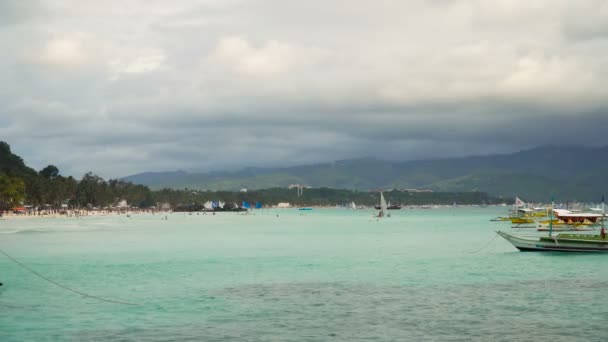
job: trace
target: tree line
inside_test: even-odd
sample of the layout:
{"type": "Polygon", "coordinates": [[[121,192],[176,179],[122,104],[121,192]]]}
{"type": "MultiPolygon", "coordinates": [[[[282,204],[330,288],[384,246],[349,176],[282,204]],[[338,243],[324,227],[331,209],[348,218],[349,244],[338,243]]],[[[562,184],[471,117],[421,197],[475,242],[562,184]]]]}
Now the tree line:
{"type": "MultiPolygon", "coordinates": [[[[9,145],[5,142],[0,141],[0,210],[6,210],[22,204],[57,209],[66,207],[73,208],[102,208],[114,206],[124,199],[131,207],[146,208],[166,204],[173,208],[180,206],[201,206],[208,201],[221,201],[241,205],[244,200],[250,203],[260,202],[266,205],[273,205],[282,202],[288,202],[296,206],[331,206],[354,202],[358,205],[376,205],[380,202],[378,193],[371,192],[324,188],[305,189],[299,197],[296,189],[275,188],[243,192],[219,191],[205,191],[194,189],[164,189],[153,191],[146,186],[115,179],[106,180],[90,171],[79,180],[69,176],[62,176],[57,166],[49,165],[38,171],[26,166],[20,157],[12,153],[9,145]]],[[[444,193],[439,192],[429,193],[410,193],[398,191],[385,192],[385,198],[395,204],[413,205],[428,204],[479,204],[483,203],[490,204],[503,202],[480,192],[444,193]]]]}

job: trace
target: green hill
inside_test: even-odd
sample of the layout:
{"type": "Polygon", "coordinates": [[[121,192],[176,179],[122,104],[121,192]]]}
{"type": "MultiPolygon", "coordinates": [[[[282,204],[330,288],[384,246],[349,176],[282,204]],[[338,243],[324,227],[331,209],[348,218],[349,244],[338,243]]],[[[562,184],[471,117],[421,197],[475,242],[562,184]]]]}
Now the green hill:
{"type": "Polygon", "coordinates": [[[357,159],[282,168],[248,168],[235,172],[189,173],[181,171],[176,172],[144,173],[130,176],[123,179],[136,183],[144,184],[156,189],[165,187],[216,190],[236,190],[240,188],[257,189],[286,186],[290,184],[303,184],[307,186],[365,190],[381,188],[413,188],[452,192],[469,191],[481,191],[497,196],[511,197],[518,196],[536,201],[545,201],[553,195],[564,200],[594,201],[604,193],[608,193],[606,178],[608,171],[608,147],[603,147],[547,146],[509,154],[398,162],[369,159],[357,159]]]}

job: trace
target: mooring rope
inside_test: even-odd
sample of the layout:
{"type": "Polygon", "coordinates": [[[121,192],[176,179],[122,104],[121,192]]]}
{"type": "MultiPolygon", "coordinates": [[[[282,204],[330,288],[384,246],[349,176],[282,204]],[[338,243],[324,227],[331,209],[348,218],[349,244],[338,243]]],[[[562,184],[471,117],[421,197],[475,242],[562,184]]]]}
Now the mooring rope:
{"type": "Polygon", "coordinates": [[[80,291],[67,286],[57,282],[43,275],[32,269],[27,266],[0,249],[0,253],[4,254],[8,258],[12,261],[26,270],[46,281],[66,290],[82,295],[82,296],[92,298],[101,301],[113,303],[117,304],[130,305],[138,305],[138,304],[108,299],[103,298],[80,291]]]}
{"type": "Polygon", "coordinates": [[[499,235],[498,234],[494,234],[496,235],[486,243],[480,248],[476,250],[467,252],[470,253],[472,253],[470,254],[476,253],[484,249],[490,245],[490,243],[494,241],[499,235]]]}

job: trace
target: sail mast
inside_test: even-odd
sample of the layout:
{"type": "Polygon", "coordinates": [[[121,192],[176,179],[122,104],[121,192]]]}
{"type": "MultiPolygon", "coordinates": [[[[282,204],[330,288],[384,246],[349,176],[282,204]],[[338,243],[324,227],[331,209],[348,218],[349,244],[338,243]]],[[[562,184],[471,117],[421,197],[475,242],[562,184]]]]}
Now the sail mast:
{"type": "Polygon", "coordinates": [[[554,198],[552,197],[551,207],[550,212],[549,229],[549,236],[552,236],[553,220],[553,216],[554,202],[554,198]]]}
{"type": "Polygon", "coordinates": [[[605,210],[605,202],[604,195],[602,195],[602,229],[605,229],[605,221],[606,217],[605,210]]]}

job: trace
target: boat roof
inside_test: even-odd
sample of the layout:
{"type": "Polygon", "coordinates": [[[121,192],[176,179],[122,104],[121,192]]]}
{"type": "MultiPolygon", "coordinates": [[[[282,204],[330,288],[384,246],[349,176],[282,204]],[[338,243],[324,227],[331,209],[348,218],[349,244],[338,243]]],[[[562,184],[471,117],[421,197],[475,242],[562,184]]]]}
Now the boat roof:
{"type": "Polygon", "coordinates": [[[573,212],[569,210],[565,209],[553,209],[554,212],[557,216],[562,217],[600,217],[603,215],[600,213],[591,213],[573,212]]]}

